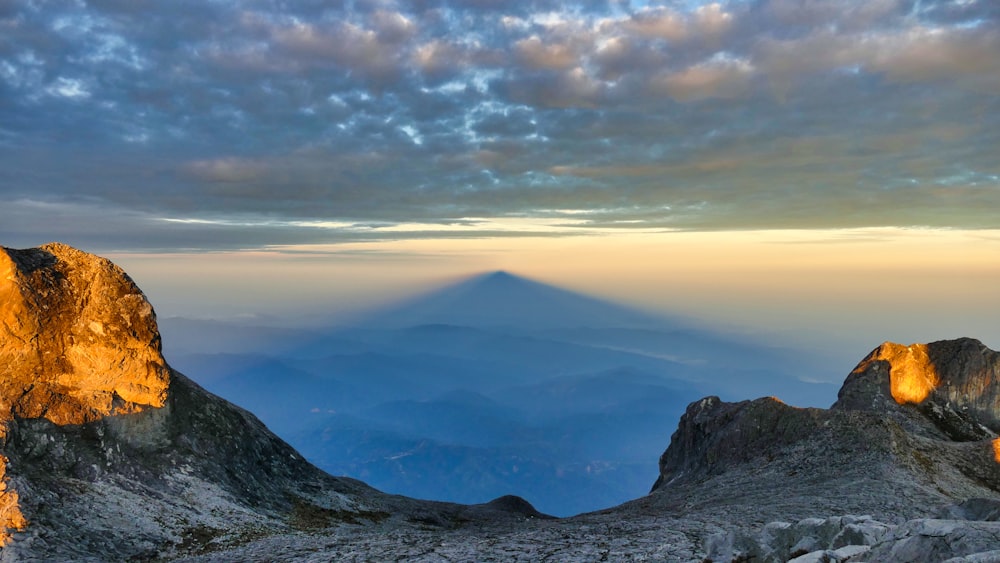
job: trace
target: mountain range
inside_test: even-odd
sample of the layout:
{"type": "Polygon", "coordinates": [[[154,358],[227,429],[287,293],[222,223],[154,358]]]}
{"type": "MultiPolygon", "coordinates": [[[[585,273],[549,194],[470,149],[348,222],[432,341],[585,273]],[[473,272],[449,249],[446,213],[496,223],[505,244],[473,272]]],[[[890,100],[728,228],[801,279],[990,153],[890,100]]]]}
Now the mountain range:
{"type": "Polygon", "coordinates": [[[830,404],[837,387],[801,381],[796,370],[805,362],[803,354],[712,330],[685,319],[660,317],[504,272],[480,275],[380,309],[349,325],[315,329],[280,329],[166,318],[162,323],[171,363],[213,392],[253,412],[308,459],[326,471],[362,479],[381,490],[423,498],[475,503],[513,492],[547,513],[566,516],[625,502],[648,491],[657,452],[687,404],[708,393],[732,398],[781,394],[801,404],[830,404]]]}
{"type": "MultiPolygon", "coordinates": [[[[474,505],[424,501],[381,492],[358,480],[325,474],[268,429],[253,415],[202,388],[168,364],[153,308],[128,276],[108,261],[57,243],[30,250],[0,249],[0,537],[0,561],[421,561],[654,560],[677,561],[944,561],[965,563],[1000,560],[1000,354],[969,338],[905,346],[886,342],[876,348],[848,374],[831,409],[793,407],[772,397],[732,402],[708,395],[688,403],[653,470],[652,491],[623,504],[569,518],[550,518],[519,497],[505,496],[474,505]]],[[[439,396],[433,408],[462,420],[462,406],[477,405],[485,420],[503,420],[505,407],[471,389],[439,396]]],[[[526,394],[563,389],[565,382],[555,377],[527,383],[526,394]]],[[[604,375],[648,386],[659,375],[612,371],[604,375]]],[[[587,420],[602,403],[584,390],[573,388],[587,420]]],[[[447,425],[420,432],[460,434],[466,430],[447,425]]],[[[408,412],[408,406],[390,405],[392,412],[408,412]]],[[[544,411],[544,402],[535,396],[534,408],[544,411]]],[[[403,426],[423,419],[411,414],[403,426]]],[[[490,435],[502,440],[503,426],[490,435]]],[[[577,495],[591,494],[581,483],[577,495]]]]}

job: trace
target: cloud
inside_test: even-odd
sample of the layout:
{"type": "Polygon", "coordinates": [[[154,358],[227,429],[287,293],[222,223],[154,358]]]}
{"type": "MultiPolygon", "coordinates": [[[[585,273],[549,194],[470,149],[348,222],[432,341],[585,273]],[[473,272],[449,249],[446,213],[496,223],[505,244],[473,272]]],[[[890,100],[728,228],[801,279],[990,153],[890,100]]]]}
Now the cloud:
{"type": "Polygon", "coordinates": [[[519,41],[514,44],[514,52],[528,68],[550,70],[567,70],[572,68],[579,62],[579,56],[570,45],[557,43],[544,44],[538,36],[533,36],[519,41]]]}
{"type": "Polygon", "coordinates": [[[719,3],[709,3],[696,7],[691,13],[682,13],[670,8],[662,7],[646,9],[633,15],[622,23],[621,27],[641,37],[652,39],[661,39],[675,43],[690,41],[714,41],[729,30],[734,25],[734,16],[719,3]]]}
{"type": "Polygon", "coordinates": [[[663,91],[678,101],[689,101],[715,97],[722,98],[736,98],[747,91],[754,72],[753,66],[747,61],[725,56],[716,56],[709,60],[699,63],[688,68],[659,77],[653,81],[654,89],[663,91]]]}
{"type": "MultiPolygon", "coordinates": [[[[989,1],[815,0],[672,2],[636,10],[621,2],[520,2],[416,0],[401,2],[136,2],[41,3],[17,0],[0,2],[0,197],[19,203],[17,218],[0,217],[5,236],[40,232],[21,217],[40,218],[39,201],[94,241],[211,247],[219,245],[308,240],[331,232],[295,226],[310,222],[447,225],[464,219],[547,218],[551,209],[578,209],[587,221],[620,229],[660,226],[695,229],[880,225],[997,226],[984,211],[1000,204],[999,153],[1000,6],[989,1]],[[122,221],[72,221],[74,212],[92,220],[104,209],[122,221]],[[162,218],[208,219],[209,223],[160,224],[162,218]]],[[[360,236],[360,231],[338,231],[336,240],[360,236]]]]}
{"type": "Polygon", "coordinates": [[[1000,32],[996,28],[978,27],[969,28],[913,27],[903,30],[871,32],[857,35],[839,34],[826,29],[792,40],[764,39],[758,45],[755,57],[763,70],[778,80],[806,79],[814,73],[844,69],[881,75],[892,81],[911,82],[933,82],[945,79],[956,79],[963,82],[1000,84],[997,73],[1000,63],[995,55],[1000,47],[1000,32]]]}

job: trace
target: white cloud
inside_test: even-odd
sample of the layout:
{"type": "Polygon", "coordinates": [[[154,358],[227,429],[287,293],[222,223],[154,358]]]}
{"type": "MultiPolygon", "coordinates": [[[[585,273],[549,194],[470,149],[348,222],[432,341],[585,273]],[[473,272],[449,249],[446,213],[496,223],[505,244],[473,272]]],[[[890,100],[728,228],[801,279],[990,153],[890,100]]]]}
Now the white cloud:
{"type": "Polygon", "coordinates": [[[46,88],[46,93],[52,96],[79,100],[91,97],[91,93],[82,80],[73,78],[59,77],[46,88]]]}
{"type": "Polygon", "coordinates": [[[541,216],[546,209],[602,210],[600,220],[620,226],[642,221],[704,229],[732,226],[874,224],[888,221],[991,225],[983,210],[996,209],[1000,114],[990,111],[1000,93],[1000,16],[994,2],[906,2],[894,0],[784,0],[647,3],[506,3],[495,0],[436,2],[133,3],[122,0],[9,4],[0,27],[0,198],[80,201],[164,217],[212,219],[265,215],[293,230],[295,221],[435,224],[464,217],[541,216]],[[961,133],[940,134],[946,124],[961,133]]]}

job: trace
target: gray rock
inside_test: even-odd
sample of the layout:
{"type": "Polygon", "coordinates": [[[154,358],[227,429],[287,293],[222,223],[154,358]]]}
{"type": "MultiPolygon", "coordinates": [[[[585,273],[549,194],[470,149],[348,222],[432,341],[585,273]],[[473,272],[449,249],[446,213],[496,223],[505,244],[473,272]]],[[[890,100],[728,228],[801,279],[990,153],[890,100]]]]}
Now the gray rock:
{"type": "Polygon", "coordinates": [[[1000,563],[1000,550],[994,550],[990,551],[953,558],[947,560],[943,563],[1000,563]]]}
{"type": "Polygon", "coordinates": [[[869,555],[872,560],[890,562],[936,562],[958,557],[965,557],[995,550],[1000,544],[1000,522],[986,522],[928,519],[918,519],[904,523],[889,534],[885,540],[873,548],[869,555]]]}
{"type": "Polygon", "coordinates": [[[861,561],[860,557],[864,556],[871,548],[868,546],[847,546],[834,550],[819,550],[804,554],[789,560],[788,563],[840,563],[854,561],[861,561]]]}
{"type": "Polygon", "coordinates": [[[948,506],[942,509],[938,517],[944,519],[955,519],[985,521],[996,521],[1000,520],[1000,499],[982,498],[972,498],[960,503],[948,506]]]}
{"type": "Polygon", "coordinates": [[[882,540],[891,529],[888,525],[873,520],[869,517],[863,517],[866,519],[844,523],[840,531],[833,539],[830,546],[835,549],[846,546],[872,546],[882,540]]]}

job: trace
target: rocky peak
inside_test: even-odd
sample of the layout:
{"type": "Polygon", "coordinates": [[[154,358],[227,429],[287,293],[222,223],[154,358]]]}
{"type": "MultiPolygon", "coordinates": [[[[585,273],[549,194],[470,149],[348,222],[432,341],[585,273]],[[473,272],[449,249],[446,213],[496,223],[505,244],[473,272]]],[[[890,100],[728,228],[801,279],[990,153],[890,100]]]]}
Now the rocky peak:
{"type": "Polygon", "coordinates": [[[812,435],[819,427],[822,411],[818,409],[801,409],[790,406],[773,397],[735,403],[724,402],[713,395],[690,404],[682,417],[667,449],[660,459],[661,475],[653,486],[654,490],[678,480],[700,479],[721,473],[738,464],[746,462],[755,457],[771,455],[782,447],[812,435]]]}
{"type": "Polygon", "coordinates": [[[690,404],[660,461],[660,475],[653,488],[662,502],[692,505],[698,497],[705,504],[732,502],[731,498],[749,499],[762,490],[782,490],[784,497],[765,501],[773,506],[797,495],[856,510],[884,510],[899,503],[898,498],[921,498],[924,504],[997,494],[1000,482],[1000,355],[972,338],[908,345],[883,343],[857,365],[844,382],[837,402],[829,409],[798,409],[771,398],[729,403],[712,396],[690,404]]]}
{"type": "Polygon", "coordinates": [[[57,424],[79,424],[113,413],[135,412],[146,406],[159,407],[164,404],[169,383],[169,372],[160,350],[160,340],[153,309],[140,290],[124,272],[109,261],[58,243],[53,243],[35,249],[17,250],[0,247],[0,376],[0,422],[14,417],[45,418],[57,424]]]}
{"type": "Polygon", "coordinates": [[[886,342],[870,353],[848,376],[832,408],[836,410],[865,410],[879,412],[890,412],[906,406],[922,415],[953,440],[970,441],[994,437],[1000,430],[1000,355],[973,338],[962,338],[922,344],[904,345],[886,342]]]}

